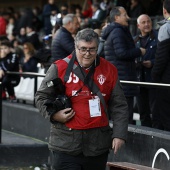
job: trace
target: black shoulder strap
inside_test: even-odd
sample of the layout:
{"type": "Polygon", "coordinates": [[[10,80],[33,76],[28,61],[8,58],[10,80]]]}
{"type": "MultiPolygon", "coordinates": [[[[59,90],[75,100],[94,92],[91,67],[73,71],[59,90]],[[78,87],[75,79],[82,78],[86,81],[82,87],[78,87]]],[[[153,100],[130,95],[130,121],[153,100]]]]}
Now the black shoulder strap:
{"type": "Polygon", "coordinates": [[[70,74],[73,68],[75,59],[76,59],[75,50],[72,54],[72,58],[70,59],[66,58],[64,59],[68,64],[68,68],[67,66],[66,72],[64,78],[64,82],[66,83],[69,79],[70,74]]]}
{"type": "MultiPolygon", "coordinates": [[[[73,64],[73,67],[72,64],[73,63],[69,63],[72,61],[68,58],[64,58],[66,59],[62,59],[64,60],[68,63],[68,67],[71,67],[72,66],[73,69],[69,69],[67,68],[66,72],[64,79],[64,81],[67,82],[69,78],[71,70],[72,71],[73,71],[77,77],[78,76],[80,79],[80,80],[84,82],[84,76],[81,71],[79,67],[75,64],[73,64]],[[67,81],[65,81],[66,79],[67,78],[68,78],[67,81]],[[68,70],[70,70],[70,72],[67,71],[68,70]],[[66,75],[67,74],[69,75],[66,75]]],[[[108,112],[107,111],[107,107],[103,96],[102,93],[101,93],[99,88],[91,78],[90,78],[85,85],[87,85],[90,90],[99,97],[104,107],[105,112],[109,120],[108,112]]]]}

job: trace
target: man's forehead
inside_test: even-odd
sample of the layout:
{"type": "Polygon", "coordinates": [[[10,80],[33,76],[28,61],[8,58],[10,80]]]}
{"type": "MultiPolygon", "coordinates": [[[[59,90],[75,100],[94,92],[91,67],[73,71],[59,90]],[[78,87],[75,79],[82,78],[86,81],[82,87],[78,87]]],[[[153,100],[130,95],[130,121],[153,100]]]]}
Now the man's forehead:
{"type": "Polygon", "coordinates": [[[144,15],[139,18],[139,22],[148,21],[148,20],[151,21],[149,17],[146,15],[144,15]]]}
{"type": "Polygon", "coordinates": [[[84,40],[80,40],[78,43],[79,46],[83,46],[86,47],[84,46],[90,47],[88,46],[92,47],[96,47],[96,43],[94,39],[93,41],[88,41],[88,42],[84,40]]]}

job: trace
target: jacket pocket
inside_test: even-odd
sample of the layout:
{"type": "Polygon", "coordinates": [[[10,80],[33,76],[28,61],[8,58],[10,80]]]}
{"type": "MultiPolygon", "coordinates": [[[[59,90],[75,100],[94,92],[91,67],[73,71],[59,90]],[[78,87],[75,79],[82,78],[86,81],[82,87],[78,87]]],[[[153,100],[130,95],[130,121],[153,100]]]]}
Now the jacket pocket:
{"type": "Polygon", "coordinates": [[[104,153],[105,152],[111,148],[111,140],[112,142],[111,135],[111,130],[109,126],[105,127],[93,129],[96,131],[90,133],[88,141],[89,141],[89,145],[86,147],[90,147],[89,150],[90,150],[97,153],[98,152],[104,153]]]}
{"type": "Polygon", "coordinates": [[[63,149],[66,148],[70,148],[73,142],[73,131],[71,129],[63,128],[62,129],[54,126],[53,127],[51,130],[51,134],[50,143],[54,144],[56,147],[63,148],[63,149]]]}
{"type": "Polygon", "coordinates": [[[60,124],[56,125],[53,125],[51,129],[51,132],[49,144],[51,145],[51,148],[56,148],[58,150],[66,152],[73,153],[73,154],[80,151],[79,150],[82,148],[80,146],[82,138],[81,132],[77,130],[72,130],[72,129],[67,127],[63,124],[58,123],[60,124]]]}

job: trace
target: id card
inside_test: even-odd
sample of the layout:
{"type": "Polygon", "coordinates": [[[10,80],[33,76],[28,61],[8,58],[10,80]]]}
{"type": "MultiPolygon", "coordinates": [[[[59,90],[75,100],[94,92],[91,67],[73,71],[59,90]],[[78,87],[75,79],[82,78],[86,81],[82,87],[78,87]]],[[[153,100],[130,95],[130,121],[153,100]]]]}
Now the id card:
{"type": "Polygon", "coordinates": [[[89,100],[89,107],[90,113],[90,117],[96,117],[101,116],[101,112],[100,99],[98,98],[93,99],[89,100]]]}

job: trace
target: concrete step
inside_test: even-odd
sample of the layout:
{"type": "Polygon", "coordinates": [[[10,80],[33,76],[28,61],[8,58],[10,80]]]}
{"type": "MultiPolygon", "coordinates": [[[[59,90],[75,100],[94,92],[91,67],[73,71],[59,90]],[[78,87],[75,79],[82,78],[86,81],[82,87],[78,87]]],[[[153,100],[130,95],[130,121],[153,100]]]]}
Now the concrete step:
{"type": "Polygon", "coordinates": [[[48,149],[47,143],[33,138],[15,133],[9,131],[3,130],[2,129],[1,134],[0,155],[0,165],[3,166],[28,166],[32,165],[33,166],[37,166],[48,163],[49,150],[48,149]]]}

